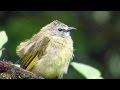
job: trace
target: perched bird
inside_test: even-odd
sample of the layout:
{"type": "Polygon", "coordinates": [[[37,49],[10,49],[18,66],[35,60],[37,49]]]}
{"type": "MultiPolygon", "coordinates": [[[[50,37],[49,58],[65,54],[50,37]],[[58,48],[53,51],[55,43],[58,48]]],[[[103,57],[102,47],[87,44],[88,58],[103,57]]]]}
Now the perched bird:
{"type": "Polygon", "coordinates": [[[70,35],[70,31],[73,31],[77,29],[73,27],[69,27],[63,23],[57,20],[55,20],[41,29],[39,33],[35,34],[32,38],[21,43],[17,47],[16,51],[18,56],[22,59],[21,66],[23,68],[43,77],[47,79],[52,79],[56,78],[60,79],[64,77],[62,76],[67,73],[70,61],[73,59],[73,40],[72,40],[70,35]]]}

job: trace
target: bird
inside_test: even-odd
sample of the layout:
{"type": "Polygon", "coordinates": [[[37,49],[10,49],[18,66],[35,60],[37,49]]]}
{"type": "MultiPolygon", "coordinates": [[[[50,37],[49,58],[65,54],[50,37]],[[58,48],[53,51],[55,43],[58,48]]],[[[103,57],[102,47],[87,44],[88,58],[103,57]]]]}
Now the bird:
{"type": "Polygon", "coordinates": [[[64,74],[67,74],[70,63],[74,56],[73,52],[74,50],[73,45],[73,41],[71,37],[70,32],[73,31],[77,30],[77,29],[73,27],[69,27],[69,26],[57,20],[55,20],[40,29],[40,31],[36,34],[35,34],[29,39],[22,42],[17,46],[16,51],[17,55],[21,58],[21,68],[23,68],[36,74],[37,75],[39,75],[46,79],[62,79],[64,74]]]}

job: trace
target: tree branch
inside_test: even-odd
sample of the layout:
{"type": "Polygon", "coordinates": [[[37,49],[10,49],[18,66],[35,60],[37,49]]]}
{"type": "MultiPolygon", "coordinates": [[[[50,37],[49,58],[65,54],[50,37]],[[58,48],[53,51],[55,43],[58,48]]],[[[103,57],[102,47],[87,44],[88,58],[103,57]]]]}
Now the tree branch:
{"type": "Polygon", "coordinates": [[[16,65],[10,62],[2,61],[0,61],[0,79],[43,79],[43,77],[35,75],[34,73],[28,71],[16,66],[16,65]]]}

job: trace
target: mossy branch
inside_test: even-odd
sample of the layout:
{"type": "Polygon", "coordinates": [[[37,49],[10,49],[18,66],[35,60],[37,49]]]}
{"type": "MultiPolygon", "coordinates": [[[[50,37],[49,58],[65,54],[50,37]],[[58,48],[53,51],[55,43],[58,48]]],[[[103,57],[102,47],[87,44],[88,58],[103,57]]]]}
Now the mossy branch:
{"type": "Polygon", "coordinates": [[[33,73],[28,71],[16,66],[16,65],[10,62],[2,61],[0,61],[0,79],[44,79],[42,77],[38,76],[33,73]]]}

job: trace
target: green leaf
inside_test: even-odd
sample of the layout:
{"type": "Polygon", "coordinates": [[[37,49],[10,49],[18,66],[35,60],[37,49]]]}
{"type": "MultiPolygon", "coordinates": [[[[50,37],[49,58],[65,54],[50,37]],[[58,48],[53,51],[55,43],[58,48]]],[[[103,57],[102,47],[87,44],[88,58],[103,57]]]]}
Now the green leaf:
{"type": "Polygon", "coordinates": [[[0,50],[2,48],[4,44],[8,41],[8,38],[5,32],[6,31],[0,31],[0,50]]]}
{"type": "Polygon", "coordinates": [[[2,48],[1,50],[0,48],[0,57],[1,57],[3,49],[4,51],[5,49],[6,48],[2,48]]]}
{"type": "Polygon", "coordinates": [[[4,44],[8,41],[8,38],[5,32],[6,31],[0,31],[0,57],[1,57],[3,49],[2,48],[4,44]]]}
{"type": "Polygon", "coordinates": [[[86,77],[84,78],[91,79],[102,79],[100,71],[95,68],[91,66],[80,63],[72,62],[71,64],[73,67],[75,69],[81,74],[84,76],[86,77]]]}
{"type": "Polygon", "coordinates": [[[2,54],[2,50],[0,50],[0,58],[2,54]]]}

